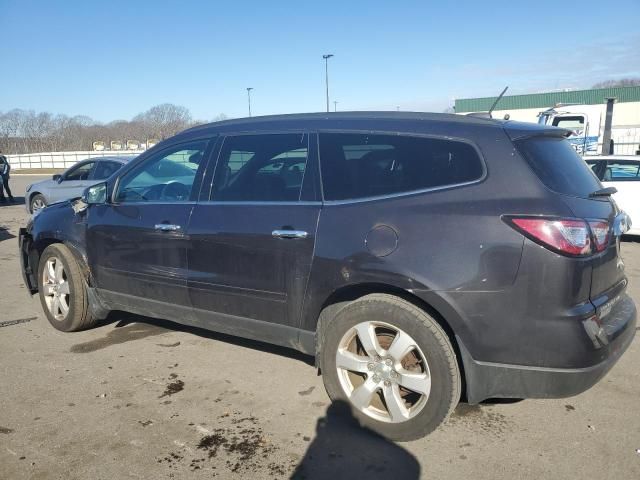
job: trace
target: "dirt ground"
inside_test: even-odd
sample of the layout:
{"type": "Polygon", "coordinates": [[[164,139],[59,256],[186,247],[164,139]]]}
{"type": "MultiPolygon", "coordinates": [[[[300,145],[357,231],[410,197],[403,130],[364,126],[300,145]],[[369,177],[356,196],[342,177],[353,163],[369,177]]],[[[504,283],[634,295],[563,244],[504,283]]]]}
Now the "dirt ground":
{"type": "MultiPolygon", "coordinates": [[[[408,478],[530,479],[589,478],[640,479],[640,334],[606,379],[584,394],[569,399],[539,400],[471,406],[461,404],[447,423],[428,438],[398,445],[357,427],[343,405],[330,405],[311,358],[284,349],[138,316],[115,314],[98,329],[66,335],[49,327],[37,299],[28,297],[19,270],[16,235],[28,218],[23,204],[0,207],[0,479],[73,479],[250,478],[254,480],[280,478],[408,478]]],[[[633,298],[640,303],[640,243],[626,241],[622,248],[633,298]]],[[[21,197],[26,185],[38,177],[13,175],[13,193],[21,197]]]]}

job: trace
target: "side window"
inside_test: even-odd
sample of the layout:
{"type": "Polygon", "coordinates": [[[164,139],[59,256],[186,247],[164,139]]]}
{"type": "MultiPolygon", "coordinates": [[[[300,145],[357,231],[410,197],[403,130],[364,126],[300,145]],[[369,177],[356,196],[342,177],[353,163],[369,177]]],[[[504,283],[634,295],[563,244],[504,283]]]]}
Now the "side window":
{"type": "Polygon", "coordinates": [[[630,161],[618,161],[614,160],[608,162],[603,181],[640,181],[639,170],[640,162],[630,161]]]}
{"type": "Polygon", "coordinates": [[[463,183],[481,178],[484,171],[482,162],[474,148],[470,145],[462,142],[430,138],[403,136],[356,134],[326,133],[320,135],[320,156],[324,196],[325,200],[342,200],[362,198],[399,193],[463,183]]]}
{"type": "Polygon", "coordinates": [[[114,161],[99,161],[96,166],[91,177],[96,180],[103,180],[108,178],[120,168],[123,165],[114,161]]]}
{"type": "Polygon", "coordinates": [[[116,202],[189,201],[197,172],[202,162],[207,142],[195,142],[190,144],[181,144],[164,150],[146,159],[124,175],[120,180],[118,190],[115,198],[116,202]]]}
{"type": "Polygon", "coordinates": [[[96,162],[89,162],[71,169],[65,176],[64,180],[69,181],[73,180],[74,181],[88,180],[92,170],[96,162]]]}
{"type": "Polygon", "coordinates": [[[213,201],[299,201],[301,188],[307,160],[308,138],[307,134],[264,134],[262,135],[252,135],[230,136],[225,139],[216,168],[212,197],[213,201]]]}

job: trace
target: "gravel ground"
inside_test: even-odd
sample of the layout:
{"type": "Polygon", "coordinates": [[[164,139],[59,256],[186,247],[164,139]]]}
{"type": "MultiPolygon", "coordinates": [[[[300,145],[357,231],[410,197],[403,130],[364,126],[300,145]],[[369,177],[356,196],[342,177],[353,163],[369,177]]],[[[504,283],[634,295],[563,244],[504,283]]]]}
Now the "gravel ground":
{"type": "MultiPolygon", "coordinates": [[[[589,478],[640,479],[640,335],[613,370],[596,386],[580,396],[558,400],[539,400],[471,406],[461,404],[448,422],[428,438],[401,444],[389,442],[357,427],[341,404],[331,406],[310,358],[285,349],[136,316],[116,314],[98,329],[66,335],[51,328],[42,313],[39,301],[27,295],[20,275],[15,235],[28,218],[23,205],[0,206],[0,323],[0,342],[0,479],[247,478],[421,478],[526,479],[589,478]]],[[[633,298],[640,303],[640,243],[628,241],[622,245],[633,298]]],[[[12,189],[17,194],[38,177],[13,175],[12,189]]]]}

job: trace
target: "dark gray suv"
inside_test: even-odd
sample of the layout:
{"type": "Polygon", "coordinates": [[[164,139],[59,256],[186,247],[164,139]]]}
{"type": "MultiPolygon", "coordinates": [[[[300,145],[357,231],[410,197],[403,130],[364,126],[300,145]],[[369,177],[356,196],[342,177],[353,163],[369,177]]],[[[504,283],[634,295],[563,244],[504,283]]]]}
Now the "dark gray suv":
{"type": "Polygon", "coordinates": [[[627,284],[619,241],[629,222],[565,139],[567,132],[558,128],[452,115],[371,112],[275,116],[226,121],[190,129],[151,148],[105,182],[88,188],[83,198],[47,207],[19,232],[25,283],[33,294],[37,293],[53,327],[66,332],[88,328],[113,310],[123,310],[277,344],[315,355],[330,398],[347,400],[362,423],[391,438],[404,441],[426,435],[444,421],[461,398],[472,404],[491,397],[534,398],[571,396],[586,390],[606,374],[631,342],[635,332],[636,308],[625,292],[627,284]]]}

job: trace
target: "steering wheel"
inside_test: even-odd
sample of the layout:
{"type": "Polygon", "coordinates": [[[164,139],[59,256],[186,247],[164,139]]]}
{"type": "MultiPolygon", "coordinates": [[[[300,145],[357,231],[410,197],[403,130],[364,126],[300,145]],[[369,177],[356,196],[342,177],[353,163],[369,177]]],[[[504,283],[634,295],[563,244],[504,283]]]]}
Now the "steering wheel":
{"type": "Polygon", "coordinates": [[[163,187],[160,194],[160,200],[184,200],[188,198],[190,194],[190,189],[185,185],[177,181],[171,181],[166,184],[163,187]]]}

